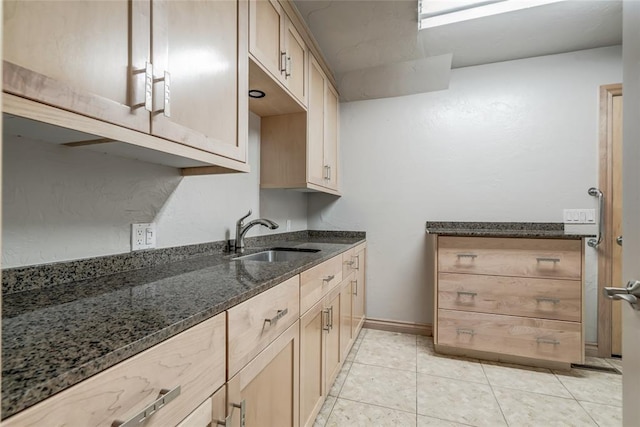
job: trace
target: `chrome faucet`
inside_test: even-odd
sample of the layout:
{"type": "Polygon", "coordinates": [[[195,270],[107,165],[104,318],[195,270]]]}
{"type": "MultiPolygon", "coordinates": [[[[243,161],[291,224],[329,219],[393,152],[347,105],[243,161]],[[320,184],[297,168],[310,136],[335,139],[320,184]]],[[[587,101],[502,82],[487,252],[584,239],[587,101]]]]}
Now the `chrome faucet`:
{"type": "Polygon", "coordinates": [[[262,225],[271,229],[276,229],[280,226],[273,221],[266,219],[258,219],[250,221],[245,227],[244,220],[252,214],[252,210],[248,210],[250,211],[244,216],[237,221],[236,226],[235,253],[243,253],[245,248],[244,237],[248,230],[252,227],[256,225],[262,225]]]}

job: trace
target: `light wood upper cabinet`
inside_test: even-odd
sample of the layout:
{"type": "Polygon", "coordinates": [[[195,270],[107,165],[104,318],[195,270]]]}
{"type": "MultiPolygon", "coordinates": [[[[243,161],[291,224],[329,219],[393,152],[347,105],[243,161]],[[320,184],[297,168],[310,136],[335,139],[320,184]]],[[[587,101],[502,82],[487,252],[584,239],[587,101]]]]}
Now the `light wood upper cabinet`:
{"type": "MultiPolygon", "coordinates": [[[[97,136],[91,142],[73,145],[179,167],[221,166],[229,170],[246,170],[246,152],[248,128],[248,5],[247,0],[199,1],[139,0],[84,1],[4,1],[3,52],[3,91],[23,99],[23,104],[5,103],[4,112],[97,136]]],[[[188,173],[221,173],[222,169],[208,168],[188,173]]]]}
{"type": "Polygon", "coordinates": [[[238,2],[229,0],[212,2],[153,0],[152,40],[153,48],[152,61],[154,68],[154,109],[151,125],[151,134],[242,161],[246,161],[246,130],[248,126],[247,101],[248,80],[237,75],[247,75],[246,44],[238,44],[239,16],[238,2]]]}
{"type": "Polygon", "coordinates": [[[144,109],[145,93],[145,72],[136,73],[135,70],[144,70],[150,51],[150,24],[151,2],[145,0],[130,2],[126,0],[90,2],[62,1],[3,1],[3,91],[42,103],[143,132],[149,132],[149,113],[144,109]]]}
{"type": "Polygon", "coordinates": [[[306,72],[307,54],[306,44],[277,0],[249,0],[249,51],[253,59],[258,63],[297,98],[300,103],[306,106],[305,74],[306,72]]]}

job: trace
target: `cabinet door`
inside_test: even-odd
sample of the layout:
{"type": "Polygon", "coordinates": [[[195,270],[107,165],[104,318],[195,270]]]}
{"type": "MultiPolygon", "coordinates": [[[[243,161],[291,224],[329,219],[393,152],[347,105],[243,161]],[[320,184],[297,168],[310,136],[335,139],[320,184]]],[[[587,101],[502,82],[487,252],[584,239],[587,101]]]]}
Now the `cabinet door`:
{"type": "Polygon", "coordinates": [[[226,388],[224,385],[215,393],[204,402],[180,423],[177,427],[204,427],[215,426],[217,421],[224,422],[226,410],[226,388]]]}
{"type": "Polygon", "coordinates": [[[353,334],[352,325],[352,294],[353,276],[351,276],[341,285],[342,290],[340,296],[340,360],[343,361],[346,357],[350,348],[353,339],[352,332],[353,334]]]}
{"type": "Polygon", "coordinates": [[[284,56],[282,39],[284,34],[283,27],[284,18],[282,9],[277,0],[249,0],[249,51],[262,65],[278,79],[281,79],[281,74],[284,69],[284,56]]]}
{"type": "Polygon", "coordinates": [[[328,330],[328,317],[322,301],[320,301],[305,314],[300,320],[300,426],[313,425],[316,416],[320,410],[326,393],[324,385],[324,359],[326,331],[328,330]]]}
{"type": "Polygon", "coordinates": [[[248,66],[246,58],[246,45],[243,41],[246,13],[241,13],[246,6],[245,1],[225,0],[208,2],[193,0],[183,1],[153,0],[153,14],[152,31],[154,78],[154,112],[152,116],[151,131],[154,135],[237,160],[246,162],[246,131],[248,116],[247,106],[248,66]]]}
{"type": "Polygon", "coordinates": [[[325,82],[324,75],[319,65],[313,56],[309,55],[309,86],[308,109],[307,162],[307,166],[308,182],[318,185],[326,186],[327,171],[325,167],[324,158],[324,133],[325,129],[324,122],[325,108],[324,110],[325,98],[325,82]]]}
{"type": "Polygon", "coordinates": [[[340,329],[340,319],[341,315],[340,308],[340,290],[339,288],[332,292],[326,300],[328,301],[326,306],[329,310],[329,330],[326,339],[326,369],[325,382],[327,389],[333,384],[340,370],[341,366],[340,329]]]}
{"type": "Polygon", "coordinates": [[[145,91],[145,72],[135,73],[135,70],[145,70],[145,63],[148,59],[150,39],[150,0],[127,1],[123,0],[82,2],[76,1],[53,1],[13,0],[3,2],[3,91],[104,121],[144,132],[149,132],[149,113],[144,109],[145,91]]]}
{"type": "Polygon", "coordinates": [[[338,95],[329,83],[325,83],[325,109],[324,132],[324,165],[328,168],[327,173],[327,178],[325,182],[325,186],[334,190],[338,190],[338,95]]]}
{"type": "Polygon", "coordinates": [[[301,102],[305,105],[307,104],[306,95],[305,79],[306,75],[307,53],[306,44],[289,19],[285,19],[285,49],[286,53],[285,74],[286,85],[293,95],[301,102]]]}
{"type": "Polygon", "coordinates": [[[365,248],[355,254],[355,266],[356,272],[355,281],[353,284],[353,321],[352,325],[353,333],[353,337],[357,336],[363,324],[365,316],[365,295],[366,277],[365,273],[366,267],[366,248],[365,248]]]}
{"type": "Polygon", "coordinates": [[[242,426],[251,427],[278,426],[287,427],[295,427],[299,425],[299,409],[298,405],[299,389],[299,321],[297,321],[249,363],[235,376],[229,380],[227,398],[233,427],[241,427],[241,417],[246,421],[242,426]],[[238,409],[235,405],[243,407],[238,409]]]}

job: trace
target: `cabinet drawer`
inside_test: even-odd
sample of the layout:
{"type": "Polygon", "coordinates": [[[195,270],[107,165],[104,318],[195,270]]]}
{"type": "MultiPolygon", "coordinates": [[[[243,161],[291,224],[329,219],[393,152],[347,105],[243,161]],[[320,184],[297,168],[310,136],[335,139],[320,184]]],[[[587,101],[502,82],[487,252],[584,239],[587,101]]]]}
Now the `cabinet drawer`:
{"type": "Polygon", "coordinates": [[[329,291],[339,284],[342,280],[342,255],[339,255],[300,274],[300,313],[304,313],[325,295],[329,291]]]}
{"type": "Polygon", "coordinates": [[[234,375],[270,343],[297,320],[299,316],[299,275],[288,280],[228,310],[228,374],[229,378],[234,375]]]}
{"type": "Polygon", "coordinates": [[[582,314],[581,295],[581,282],[577,280],[566,280],[510,277],[445,273],[438,273],[438,308],[511,315],[580,322],[582,314]]]}
{"type": "Polygon", "coordinates": [[[458,311],[439,309],[438,314],[438,344],[454,347],[554,361],[572,363],[581,363],[583,353],[581,335],[582,327],[580,323],[526,318],[520,317],[458,311]]]}
{"type": "Polygon", "coordinates": [[[528,239],[514,238],[451,237],[444,236],[438,238],[438,272],[445,272],[549,278],[581,279],[582,262],[581,240],[528,239]]]}
{"type": "Polygon", "coordinates": [[[195,326],[60,393],[4,421],[2,426],[13,427],[38,426],[110,426],[116,421],[127,421],[157,399],[162,389],[173,389],[180,385],[180,394],[144,422],[144,427],[176,425],[225,382],[225,314],[223,313],[195,326]]]}

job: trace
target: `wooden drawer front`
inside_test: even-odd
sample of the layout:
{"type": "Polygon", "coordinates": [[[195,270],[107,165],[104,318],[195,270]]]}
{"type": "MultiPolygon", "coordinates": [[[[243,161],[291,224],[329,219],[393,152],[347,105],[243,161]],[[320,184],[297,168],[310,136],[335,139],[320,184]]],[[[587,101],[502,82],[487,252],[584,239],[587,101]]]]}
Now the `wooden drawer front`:
{"type": "Polygon", "coordinates": [[[228,378],[234,375],[270,343],[297,320],[299,316],[299,275],[284,282],[228,310],[228,378]]]}
{"type": "Polygon", "coordinates": [[[526,318],[520,317],[447,310],[439,309],[438,314],[438,344],[454,347],[474,349],[475,350],[569,363],[582,363],[582,351],[581,332],[582,328],[581,323],[526,318]]]}
{"type": "Polygon", "coordinates": [[[580,322],[582,313],[581,298],[581,282],[572,280],[543,279],[444,273],[438,273],[438,308],[511,315],[580,322]]]}
{"type": "Polygon", "coordinates": [[[181,387],[180,395],[147,419],[143,426],[175,426],[225,382],[225,314],[223,313],[106,370],[4,421],[3,426],[15,427],[36,426],[111,426],[114,421],[127,421],[159,397],[160,390],[181,387]]]}
{"type": "Polygon", "coordinates": [[[300,312],[304,313],[318,301],[330,290],[337,286],[342,280],[342,254],[335,257],[300,274],[300,312]]]}
{"type": "Polygon", "coordinates": [[[530,239],[512,238],[445,237],[438,238],[438,272],[445,272],[549,278],[581,279],[581,240],[530,239]]]}

